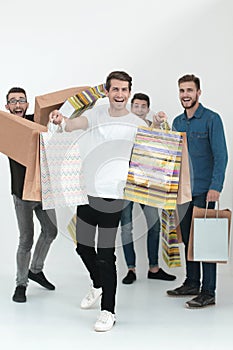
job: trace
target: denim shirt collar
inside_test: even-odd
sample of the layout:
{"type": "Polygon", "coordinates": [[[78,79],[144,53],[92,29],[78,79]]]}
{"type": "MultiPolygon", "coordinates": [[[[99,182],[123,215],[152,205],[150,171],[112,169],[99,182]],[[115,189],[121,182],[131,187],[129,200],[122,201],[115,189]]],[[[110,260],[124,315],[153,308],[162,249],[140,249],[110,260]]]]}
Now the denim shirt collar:
{"type": "MultiPolygon", "coordinates": [[[[196,111],[195,112],[195,113],[192,118],[196,118],[200,119],[204,110],[204,108],[202,104],[200,102],[199,105],[196,111]]],[[[182,119],[185,120],[187,119],[187,115],[185,109],[184,112],[182,116],[182,119]]]]}

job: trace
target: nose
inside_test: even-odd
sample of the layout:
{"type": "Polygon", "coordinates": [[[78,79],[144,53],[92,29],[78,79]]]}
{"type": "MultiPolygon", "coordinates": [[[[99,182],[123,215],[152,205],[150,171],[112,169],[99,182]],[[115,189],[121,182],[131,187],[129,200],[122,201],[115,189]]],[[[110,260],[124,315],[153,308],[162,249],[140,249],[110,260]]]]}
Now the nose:
{"type": "Polygon", "coordinates": [[[123,94],[123,91],[120,89],[119,88],[118,95],[120,98],[123,94]]]}

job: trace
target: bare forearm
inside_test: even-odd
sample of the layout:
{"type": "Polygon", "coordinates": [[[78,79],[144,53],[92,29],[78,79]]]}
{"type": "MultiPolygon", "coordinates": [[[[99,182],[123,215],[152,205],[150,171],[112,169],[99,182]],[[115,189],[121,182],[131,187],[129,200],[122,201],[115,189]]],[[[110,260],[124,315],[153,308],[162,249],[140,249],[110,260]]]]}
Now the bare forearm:
{"type": "Polygon", "coordinates": [[[88,125],[88,121],[86,117],[84,116],[82,116],[72,119],[67,118],[62,115],[58,110],[55,110],[50,113],[49,118],[50,122],[54,123],[56,125],[62,125],[65,130],[65,131],[70,132],[74,130],[83,129],[83,130],[87,129],[88,125]]]}

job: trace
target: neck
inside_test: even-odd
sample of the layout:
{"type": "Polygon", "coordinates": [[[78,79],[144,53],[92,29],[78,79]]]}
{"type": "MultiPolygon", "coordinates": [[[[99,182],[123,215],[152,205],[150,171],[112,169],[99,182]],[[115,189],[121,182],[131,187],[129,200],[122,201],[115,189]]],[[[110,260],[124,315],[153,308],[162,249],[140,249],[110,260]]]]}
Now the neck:
{"type": "Polygon", "coordinates": [[[188,109],[186,109],[186,112],[187,118],[190,118],[188,119],[192,118],[199,106],[199,103],[196,103],[192,108],[188,109]]]}
{"type": "Polygon", "coordinates": [[[113,117],[121,117],[126,115],[129,114],[129,111],[125,108],[121,110],[119,110],[109,107],[108,111],[110,116],[113,117]]]}

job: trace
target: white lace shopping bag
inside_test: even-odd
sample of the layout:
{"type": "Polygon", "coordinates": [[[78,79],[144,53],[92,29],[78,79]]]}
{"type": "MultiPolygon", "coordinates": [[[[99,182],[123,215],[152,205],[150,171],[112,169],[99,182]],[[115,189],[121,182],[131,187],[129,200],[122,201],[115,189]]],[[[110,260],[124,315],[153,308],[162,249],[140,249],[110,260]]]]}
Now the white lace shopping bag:
{"type": "Polygon", "coordinates": [[[41,176],[42,198],[42,205],[43,209],[48,209],[57,208],[87,204],[88,202],[83,176],[82,165],[76,133],[69,133],[65,132],[61,133],[48,131],[40,133],[40,162],[41,176]]]}

